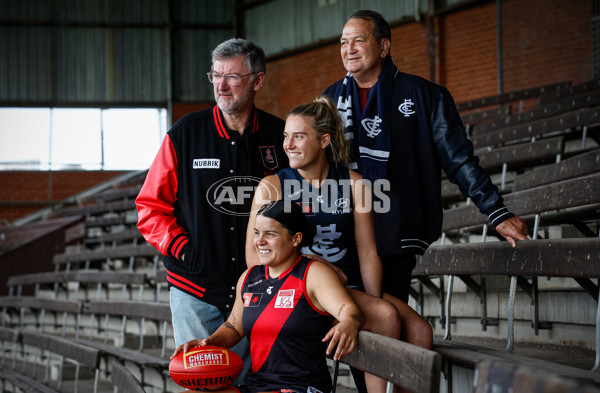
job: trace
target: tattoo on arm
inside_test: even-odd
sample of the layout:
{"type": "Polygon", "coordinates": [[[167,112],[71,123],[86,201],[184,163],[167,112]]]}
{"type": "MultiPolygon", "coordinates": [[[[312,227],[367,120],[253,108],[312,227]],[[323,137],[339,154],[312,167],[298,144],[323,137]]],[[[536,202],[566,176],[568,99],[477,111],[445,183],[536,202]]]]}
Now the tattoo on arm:
{"type": "Polygon", "coordinates": [[[231,329],[236,330],[234,326],[230,323],[227,321],[222,324],[222,327],[223,325],[226,329],[227,328],[231,329]]]}
{"type": "Polygon", "coordinates": [[[346,306],[346,304],[342,304],[339,310],[338,311],[338,312],[337,316],[339,317],[340,316],[342,311],[346,306]]]}

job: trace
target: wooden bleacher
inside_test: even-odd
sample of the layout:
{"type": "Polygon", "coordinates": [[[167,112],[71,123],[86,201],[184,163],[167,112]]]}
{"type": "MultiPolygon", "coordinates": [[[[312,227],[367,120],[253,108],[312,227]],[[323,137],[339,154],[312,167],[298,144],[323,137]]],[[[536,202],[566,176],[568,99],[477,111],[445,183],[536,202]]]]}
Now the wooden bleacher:
{"type": "MultiPolygon", "coordinates": [[[[417,280],[411,291],[417,305],[434,324],[439,320],[445,340],[435,339],[434,349],[443,356],[445,381],[448,391],[465,387],[452,380],[452,371],[457,369],[463,379],[465,374],[462,369],[476,370],[478,362],[507,361],[523,370],[551,373],[572,383],[576,380],[587,385],[600,385],[600,343],[596,340],[595,365],[587,363],[587,369],[569,366],[569,359],[560,364],[550,360],[542,353],[552,352],[540,345],[523,356],[521,346],[533,345],[530,341],[539,342],[540,330],[552,329],[554,320],[540,320],[540,311],[555,289],[576,296],[589,296],[577,302],[582,308],[594,303],[596,337],[600,337],[599,289],[597,283],[600,276],[597,266],[600,261],[600,242],[598,224],[600,217],[600,154],[598,133],[600,102],[599,81],[564,87],[540,95],[538,107],[523,111],[501,107],[508,115],[478,122],[471,126],[470,134],[481,163],[501,190],[506,206],[528,223],[534,240],[520,241],[514,249],[504,241],[498,241],[498,235],[489,227],[487,218],[449,182],[443,182],[444,221],[442,238],[422,256],[413,273],[417,280]],[[526,299],[530,299],[532,336],[524,335],[523,327],[516,329],[517,322],[522,324],[526,299]],[[481,333],[463,331],[459,328],[475,318],[479,319],[481,333]],[[504,331],[503,349],[485,343],[486,332],[490,331],[489,340],[498,340],[499,330],[504,331]],[[555,284],[541,289],[538,279],[558,278],[555,284]]],[[[552,305],[559,308],[567,299],[552,305]]],[[[585,386],[595,392],[598,386],[585,386]]]]}
{"type": "Polygon", "coordinates": [[[70,339],[49,334],[18,329],[0,328],[0,341],[2,345],[2,361],[0,365],[0,380],[2,384],[2,391],[7,392],[16,388],[28,393],[47,393],[87,391],[110,391],[143,393],[145,391],[138,379],[132,372],[117,362],[110,362],[110,384],[105,380],[100,380],[102,350],[97,349],[70,339]],[[73,376],[68,376],[73,365],[75,367],[73,376]],[[91,373],[82,372],[81,367],[87,368],[91,373]]]}
{"type": "Polygon", "coordinates": [[[140,259],[144,260],[151,266],[157,269],[160,255],[158,251],[152,246],[146,243],[138,245],[89,250],[85,250],[77,252],[68,252],[61,254],[56,254],[53,259],[57,271],[62,270],[69,270],[73,268],[82,268],[86,269],[95,266],[100,266],[104,270],[110,270],[115,268],[116,261],[126,262],[125,265],[131,271],[135,270],[136,266],[136,261],[140,259]]]}
{"type": "Polygon", "coordinates": [[[20,346],[19,350],[12,350],[13,362],[9,365],[4,364],[0,369],[0,378],[3,384],[3,391],[7,391],[7,384],[26,392],[38,392],[42,393],[69,391],[77,392],[79,387],[89,388],[91,383],[94,392],[98,392],[100,365],[100,351],[59,336],[31,331],[0,328],[0,339],[4,342],[20,346]],[[68,382],[62,378],[67,360],[74,363],[75,369],[74,380],[70,381],[71,388],[64,390],[68,382]],[[91,381],[87,379],[80,381],[80,367],[87,367],[92,371],[93,377],[91,381]],[[53,377],[50,371],[50,367],[58,369],[57,376],[53,377]]]}
{"type": "Polygon", "coordinates": [[[586,136],[588,126],[590,129],[590,136],[597,138],[597,126],[600,121],[600,110],[596,107],[595,107],[563,113],[555,116],[534,121],[530,123],[524,123],[494,130],[487,133],[477,134],[473,136],[472,141],[476,149],[480,149],[489,146],[497,146],[528,141],[534,138],[538,138],[555,135],[559,133],[572,138],[578,137],[582,135],[586,136]]]}
{"type": "Polygon", "coordinates": [[[553,93],[551,92],[566,90],[571,86],[571,82],[562,82],[558,83],[541,86],[523,89],[516,91],[509,92],[476,99],[470,101],[457,104],[457,108],[461,113],[466,111],[483,108],[494,106],[499,106],[517,102],[527,99],[537,98],[543,95],[553,93]]]}
{"type": "Polygon", "coordinates": [[[599,388],[584,381],[579,380],[575,378],[566,378],[554,373],[538,369],[533,365],[528,366],[513,362],[512,359],[500,360],[494,359],[492,360],[483,360],[478,362],[476,366],[477,373],[473,393],[499,392],[528,393],[534,392],[539,393],[553,393],[557,392],[566,393],[596,393],[600,392],[599,388]]]}
{"type": "MultiPolygon", "coordinates": [[[[477,154],[480,160],[479,164],[483,168],[490,174],[496,173],[501,175],[499,187],[502,194],[510,191],[510,185],[507,185],[506,174],[509,171],[518,171],[533,165],[539,165],[554,162],[564,154],[564,137],[557,137],[511,146],[502,147],[494,149],[486,149],[481,151],[477,154]]],[[[456,185],[452,183],[445,178],[442,182],[442,200],[445,205],[459,201],[464,201],[465,198],[456,185]]]]}
{"type": "MultiPolygon", "coordinates": [[[[436,352],[418,347],[414,345],[365,331],[360,331],[357,348],[351,353],[340,360],[340,362],[370,373],[380,377],[396,385],[414,392],[429,393],[438,393],[440,388],[440,377],[442,357],[436,352]]],[[[336,376],[334,370],[334,381],[336,376]]]]}
{"type": "MultiPolygon", "coordinates": [[[[158,292],[155,280],[159,261],[159,253],[145,242],[135,227],[137,216],[134,201],[146,174],[128,177],[127,182],[116,184],[112,187],[100,186],[98,192],[84,193],[82,197],[71,199],[72,205],[65,203],[59,208],[51,209],[39,223],[60,221],[77,221],[80,226],[80,237],[63,249],[59,249],[50,256],[50,264],[43,272],[11,275],[6,280],[9,296],[0,296],[0,309],[2,313],[2,329],[17,330],[20,340],[15,348],[5,339],[2,344],[6,355],[5,365],[12,366],[14,357],[23,345],[22,338],[33,332],[59,338],[70,344],[98,352],[100,361],[98,368],[101,385],[110,386],[103,391],[172,392],[181,390],[168,378],[169,353],[174,347],[167,294],[158,292]]],[[[7,386],[14,387],[0,373],[0,378],[7,386]]]]}
{"type": "Polygon", "coordinates": [[[481,124],[476,127],[476,131],[477,135],[491,132],[500,129],[514,126],[556,116],[565,113],[581,110],[600,105],[600,91],[589,91],[576,96],[568,97],[542,105],[527,111],[522,112],[517,114],[509,115],[504,118],[481,124]]]}
{"type": "Polygon", "coordinates": [[[143,388],[138,379],[131,371],[121,364],[117,362],[111,362],[111,380],[117,390],[118,393],[145,393],[143,388]]]}
{"type": "Polygon", "coordinates": [[[82,289],[84,300],[90,300],[89,289],[94,283],[96,286],[96,293],[95,300],[101,300],[102,291],[108,299],[112,291],[105,290],[107,286],[121,286],[122,290],[121,299],[129,298],[131,301],[133,296],[132,290],[137,286],[138,294],[138,300],[142,300],[142,296],[145,284],[147,284],[149,279],[146,274],[127,271],[103,271],[90,269],[89,270],[59,271],[19,275],[9,277],[7,284],[9,288],[9,295],[21,296],[23,292],[23,287],[34,286],[34,295],[37,295],[42,287],[48,287],[53,289],[55,298],[59,298],[59,290],[62,290],[66,298],[71,297],[75,299],[80,299],[80,290],[82,289]]]}
{"type": "MultiPolygon", "coordinates": [[[[61,252],[69,245],[79,241],[84,238],[85,230],[81,217],[67,217],[33,222],[19,226],[15,225],[8,225],[0,226],[0,268],[4,277],[21,274],[47,271],[52,269],[52,258],[54,253],[61,252]],[[28,260],[27,264],[21,263],[28,260]]],[[[1,280],[0,285],[0,295],[7,293],[6,280],[1,280]]]]}

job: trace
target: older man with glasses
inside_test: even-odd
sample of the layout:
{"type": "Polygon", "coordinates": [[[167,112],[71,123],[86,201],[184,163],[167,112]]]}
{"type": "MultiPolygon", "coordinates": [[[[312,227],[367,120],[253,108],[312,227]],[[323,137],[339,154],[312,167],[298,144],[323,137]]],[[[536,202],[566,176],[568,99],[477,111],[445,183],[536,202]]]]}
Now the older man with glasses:
{"type": "MultiPolygon", "coordinates": [[[[260,179],[288,166],[287,156],[282,149],[284,121],[255,107],[253,99],[264,83],[266,67],[265,56],[261,48],[243,39],[230,39],[217,46],[212,53],[212,67],[207,77],[213,86],[217,106],[186,115],[169,130],[151,167],[136,202],[138,213],[138,227],[145,239],[162,253],[170,290],[170,301],[176,347],[193,339],[208,337],[227,319],[235,299],[236,280],[246,268],[244,249],[247,224],[254,189],[260,179]]],[[[247,353],[247,340],[233,349],[244,357],[247,353]]],[[[251,365],[248,357],[244,369],[251,365]]]]}

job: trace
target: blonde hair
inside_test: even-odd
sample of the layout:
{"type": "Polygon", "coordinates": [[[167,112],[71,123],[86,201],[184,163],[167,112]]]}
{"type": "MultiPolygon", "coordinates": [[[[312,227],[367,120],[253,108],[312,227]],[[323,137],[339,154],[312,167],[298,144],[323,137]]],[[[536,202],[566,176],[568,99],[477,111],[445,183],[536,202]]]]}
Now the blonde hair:
{"type": "Polygon", "coordinates": [[[350,142],[346,137],[344,124],[332,100],[325,96],[319,96],[311,102],[298,105],[292,108],[287,115],[286,118],[290,116],[299,116],[305,119],[321,138],[325,134],[329,134],[331,138],[326,153],[327,158],[330,163],[338,165],[346,166],[350,160],[350,142]]]}

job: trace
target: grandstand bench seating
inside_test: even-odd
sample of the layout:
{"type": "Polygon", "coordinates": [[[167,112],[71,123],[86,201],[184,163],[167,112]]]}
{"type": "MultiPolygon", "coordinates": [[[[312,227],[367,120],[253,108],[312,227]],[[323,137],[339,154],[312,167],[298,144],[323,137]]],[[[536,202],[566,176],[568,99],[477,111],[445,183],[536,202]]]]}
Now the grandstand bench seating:
{"type": "Polygon", "coordinates": [[[159,253],[154,247],[146,243],[133,246],[124,246],[112,248],[104,248],[89,250],[84,250],[76,252],[69,252],[55,255],[53,259],[56,270],[69,270],[72,265],[79,266],[83,264],[83,268],[88,269],[94,263],[105,264],[104,270],[109,270],[114,268],[111,264],[112,260],[120,259],[129,261],[129,269],[133,271],[135,258],[141,258],[152,259],[155,270],[157,269],[159,253]]]}
{"type": "Polygon", "coordinates": [[[561,100],[538,106],[530,110],[508,116],[502,119],[493,120],[483,124],[478,125],[475,130],[476,136],[502,128],[510,127],[562,114],[567,112],[579,110],[600,105],[600,91],[584,93],[575,97],[566,98],[561,100]]]}
{"type": "MultiPolygon", "coordinates": [[[[558,134],[568,136],[579,134],[574,132],[580,127],[588,127],[600,123],[600,108],[596,107],[586,109],[576,110],[550,117],[498,129],[485,133],[474,135],[471,140],[476,150],[489,146],[498,146],[518,143],[529,140],[532,138],[540,138],[548,135],[555,136],[558,134]]],[[[597,128],[596,126],[590,136],[597,137],[597,128]]]]}
{"type": "Polygon", "coordinates": [[[561,82],[559,83],[552,84],[536,87],[528,88],[516,91],[498,94],[469,101],[457,104],[457,108],[459,112],[496,105],[500,105],[521,100],[539,97],[540,95],[559,90],[564,90],[571,86],[571,82],[561,82]]]}
{"type": "MultiPolygon", "coordinates": [[[[73,295],[77,300],[80,287],[83,283],[86,293],[85,300],[89,300],[86,284],[96,284],[99,286],[105,286],[111,284],[119,284],[123,285],[123,297],[124,299],[126,290],[134,285],[139,287],[139,296],[141,301],[143,286],[149,282],[146,274],[127,271],[102,271],[89,269],[87,270],[61,271],[28,274],[13,276],[9,277],[7,283],[9,290],[9,295],[21,296],[23,292],[23,287],[31,286],[35,286],[34,295],[37,295],[41,286],[49,286],[54,287],[54,296],[58,297],[58,289],[61,285],[65,290],[66,296],[69,297],[69,289],[65,286],[70,283],[76,283],[76,289],[73,295]]],[[[101,300],[98,293],[96,300],[101,300]]]]}
{"type": "MultiPolygon", "coordinates": [[[[600,173],[594,173],[589,175],[565,180],[511,193],[504,196],[504,202],[510,211],[522,217],[541,213],[545,213],[543,218],[547,216],[551,217],[553,212],[559,209],[563,209],[587,206],[594,210],[596,204],[600,203],[600,173]]],[[[444,219],[442,231],[446,232],[478,226],[486,225],[488,220],[486,216],[480,213],[476,206],[472,204],[444,211],[444,219]]]]}
{"type": "MultiPolygon", "coordinates": [[[[415,392],[426,393],[438,393],[440,386],[440,377],[442,358],[438,353],[398,340],[361,330],[358,337],[358,344],[354,351],[342,358],[340,362],[369,373],[373,374],[394,384],[415,392]]],[[[334,387],[336,379],[337,367],[334,371],[334,387]]]]}
{"type": "Polygon", "coordinates": [[[131,186],[111,188],[96,194],[91,195],[87,196],[80,201],[82,203],[103,203],[116,201],[135,200],[141,189],[141,184],[131,186]]]}
{"type": "Polygon", "coordinates": [[[112,361],[110,366],[111,374],[111,380],[113,384],[117,389],[118,393],[145,393],[145,392],[139,381],[137,379],[126,367],[116,361],[112,361]]]}
{"type": "Polygon", "coordinates": [[[60,209],[53,212],[48,215],[50,218],[76,216],[83,216],[87,217],[96,216],[101,216],[105,214],[112,213],[120,214],[129,210],[135,210],[135,200],[126,200],[124,201],[108,202],[104,203],[80,206],[74,206],[60,209]]]}
{"type": "Polygon", "coordinates": [[[70,316],[74,319],[74,324],[73,328],[76,334],[79,327],[79,319],[82,307],[82,303],[77,301],[58,299],[51,299],[32,296],[2,296],[0,299],[0,308],[2,308],[2,316],[1,321],[2,327],[7,327],[8,319],[8,314],[13,310],[18,311],[18,323],[12,322],[13,327],[24,328],[24,319],[26,310],[35,310],[34,314],[37,320],[35,328],[43,332],[46,327],[45,317],[47,313],[54,313],[55,315],[62,313],[63,317],[61,322],[56,321],[53,327],[61,329],[61,335],[66,335],[67,318],[70,316]]]}
{"type": "MultiPolygon", "coordinates": [[[[485,288],[476,284],[470,275],[491,276],[495,275],[515,277],[572,277],[578,279],[600,278],[600,238],[583,238],[577,239],[528,240],[518,242],[515,249],[505,242],[497,242],[441,245],[430,247],[421,259],[413,273],[415,277],[429,277],[433,275],[443,275],[458,276],[482,298],[485,288]]],[[[478,359],[478,354],[487,350],[480,347],[465,347],[466,344],[454,344],[445,341],[442,346],[438,341],[433,348],[443,355],[445,360],[462,363],[467,359],[478,359]],[[457,352],[463,354],[459,358],[457,352]]],[[[507,353],[514,349],[514,315],[512,307],[516,290],[516,280],[511,279],[508,308],[508,316],[507,353]]],[[[450,309],[452,282],[448,286],[445,315],[446,321],[446,338],[450,340],[450,309]]],[[[584,372],[589,377],[596,375],[600,383],[600,374],[584,372]]],[[[598,287],[592,284],[593,290],[598,301],[598,287]]],[[[600,353],[597,342],[596,364],[600,353]]],[[[575,373],[574,369],[569,372],[563,371],[567,376],[575,373]]],[[[600,312],[597,316],[597,322],[600,317],[600,312]]],[[[600,325],[595,327],[599,331],[600,325]]]]}
{"type": "Polygon", "coordinates": [[[473,393],[480,393],[493,392],[502,393],[506,392],[517,393],[529,393],[533,392],[540,393],[600,393],[600,388],[592,384],[588,381],[579,379],[575,377],[565,377],[556,374],[551,370],[540,369],[537,364],[525,363],[511,359],[504,359],[500,360],[482,360],[478,361],[475,367],[476,371],[476,376],[473,393]]]}
{"type": "Polygon", "coordinates": [[[498,106],[500,107],[484,110],[478,110],[478,111],[460,115],[461,119],[465,125],[468,132],[471,127],[498,119],[504,118],[510,114],[511,107],[507,105],[505,106],[498,106]]]}
{"type": "Polygon", "coordinates": [[[17,328],[22,331],[32,330],[49,331],[46,327],[45,315],[50,312],[63,314],[63,322],[55,321],[56,336],[68,337],[74,342],[100,351],[101,356],[108,361],[113,360],[135,364],[142,372],[142,384],[144,380],[144,370],[149,368],[155,370],[162,380],[164,389],[166,385],[167,372],[170,360],[166,354],[167,327],[171,322],[170,305],[162,303],[112,300],[106,301],[93,301],[85,302],[69,300],[49,299],[30,296],[26,297],[0,297],[0,305],[3,309],[3,320],[4,328],[17,328]],[[145,324],[152,321],[163,324],[162,329],[156,328],[160,333],[162,346],[160,356],[145,352],[144,343],[145,324]],[[138,321],[137,334],[139,338],[138,349],[125,348],[127,328],[126,322],[133,319],[138,321]],[[121,327],[120,336],[120,346],[108,342],[110,329],[108,315],[117,318],[121,327]],[[36,311],[36,325],[32,326],[23,324],[25,309],[36,311]],[[18,322],[13,322],[8,327],[5,314],[11,309],[15,309],[19,313],[18,322]],[[90,318],[88,327],[80,322],[83,317],[97,317],[99,322],[103,317],[105,322],[96,324],[94,318],[90,318]],[[69,316],[76,321],[70,330],[66,328],[66,321],[69,316]]]}
{"type": "Polygon", "coordinates": [[[514,181],[513,187],[513,191],[519,191],[574,178],[591,174],[600,171],[600,149],[597,148],[590,151],[584,152],[552,165],[543,166],[517,176],[514,181]]]}
{"type": "Polygon", "coordinates": [[[148,368],[155,370],[161,377],[163,382],[163,387],[166,387],[166,381],[170,360],[166,354],[167,328],[171,323],[170,305],[162,303],[127,301],[93,301],[85,303],[82,311],[83,315],[93,315],[99,318],[104,317],[104,323],[101,329],[105,332],[103,342],[98,341],[92,334],[95,328],[90,325],[90,337],[86,339],[78,339],[80,343],[91,346],[98,349],[109,359],[121,362],[129,362],[135,364],[141,371],[141,381],[143,385],[145,378],[144,370],[148,368]],[[144,338],[145,324],[151,321],[162,324],[161,333],[161,355],[157,356],[144,351],[144,338]],[[139,345],[137,349],[128,348],[124,347],[126,340],[126,323],[127,319],[134,319],[138,321],[138,327],[139,345]],[[118,318],[122,319],[121,330],[120,334],[122,346],[118,346],[108,343],[109,319],[118,318]]]}
{"type": "MultiPolygon", "coordinates": [[[[465,364],[473,370],[478,360],[492,361],[504,356],[514,356],[514,306],[517,285],[532,299],[532,325],[536,334],[542,324],[538,320],[537,277],[572,277],[597,303],[599,299],[598,285],[592,280],[600,279],[600,240],[593,223],[600,215],[600,149],[590,151],[580,150],[578,154],[563,161],[528,170],[516,176],[512,185],[512,192],[503,195],[506,206],[533,226],[534,240],[539,236],[541,226],[573,225],[585,237],[568,239],[550,239],[519,241],[514,249],[506,242],[486,242],[488,220],[472,203],[445,210],[441,243],[430,247],[420,259],[412,275],[440,298],[442,324],[446,329],[446,339],[450,340],[452,290],[454,277],[461,279],[466,285],[468,291],[474,292],[480,301],[482,330],[495,322],[488,319],[486,313],[486,276],[510,276],[507,299],[507,346],[505,352],[448,341],[436,341],[434,347],[449,364],[465,364]],[[469,239],[474,233],[481,233],[481,243],[446,244],[446,239],[469,239]],[[432,276],[441,278],[438,286],[431,281],[432,276]],[[488,358],[480,356],[490,350],[488,358]],[[479,282],[471,276],[480,276],[479,282]]],[[[572,121],[568,127],[597,123],[597,107],[566,115],[572,121]]],[[[600,382],[596,373],[546,362],[542,365],[548,369],[558,367],[566,378],[581,373],[581,378],[600,382]]],[[[512,147],[519,149],[526,144],[515,144],[501,148],[490,148],[491,152],[508,151],[512,147]]],[[[600,367],[600,343],[597,339],[595,372],[600,367]]],[[[551,133],[552,127],[541,124],[548,121],[558,124],[556,119],[533,122],[551,133]]],[[[600,333],[600,311],[596,317],[596,338],[600,333]]],[[[422,289],[420,294],[412,290],[411,295],[422,302],[422,289]]],[[[531,359],[522,359],[524,367],[538,361],[531,359]]],[[[537,139],[535,143],[541,143],[552,139],[537,139]]],[[[535,132],[523,138],[541,135],[535,132]]],[[[525,129],[532,124],[519,126],[525,129]]]]}
{"type": "MultiPolygon", "coordinates": [[[[100,351],[65,338],[43,333],[25,330],[20,331],[12,329],[0,328],[0,337],[3,341],[8,340],[28,347],[46,351],[62,357],[62,363],[65,357],[76,362],[75,391],[77,391],[79,384],[78,378],[80,364],[95,370],[93,392],[97,391],[99,377],[100,359],[100,351]]],[[[18,370],[15,364],[8,368],[4,366],[0,369],[0,379],[10,382],[14,387],[18,387],[27,392],[60,393],[62,385],[62,365],[56,388],[50,386],[49,375],[50,355],[46,354],[46,360],[45,380],[41,382],[36,379],[34,371],[31,376],[27,374],[28,358],[22,359],[22,370],[18,370]]],[[[19,350],[14,355],[28,352],[19,350]]],[[[31,367],[36,368],[36,362],[32,361],[31,367]]]]}
{"type": "MultiPolygon", "coordinates": [[[[508,146],[492,149],[485,149],[477,153],[479,160],[479,165],[486,170],[489,174],[496,173],[500,168],[502,175],[502,180],[499,186],[501,192],[505,192],[505,180],[506,172],[510,170],[520,170],[534,164],[539,165],[547,163],[554,163],[560,158],[564,151],[564,137],[558,137],[545,139],[537,141],[508,146]]],[[[458,187],[445,178],[442,182],[442,199],[443,203],[447,204],[464,198],[458,187]]]]}
{"type": "Polygon", "coordinates": [[[587,92],[595,91],[600,89],[600,79],[595,79],[577,84],[548,91],[539,95],[538,100],[538,104],[543,105],[555,101],[559,101],[563,99],[571,97],[580,95],[587,92]]]}

